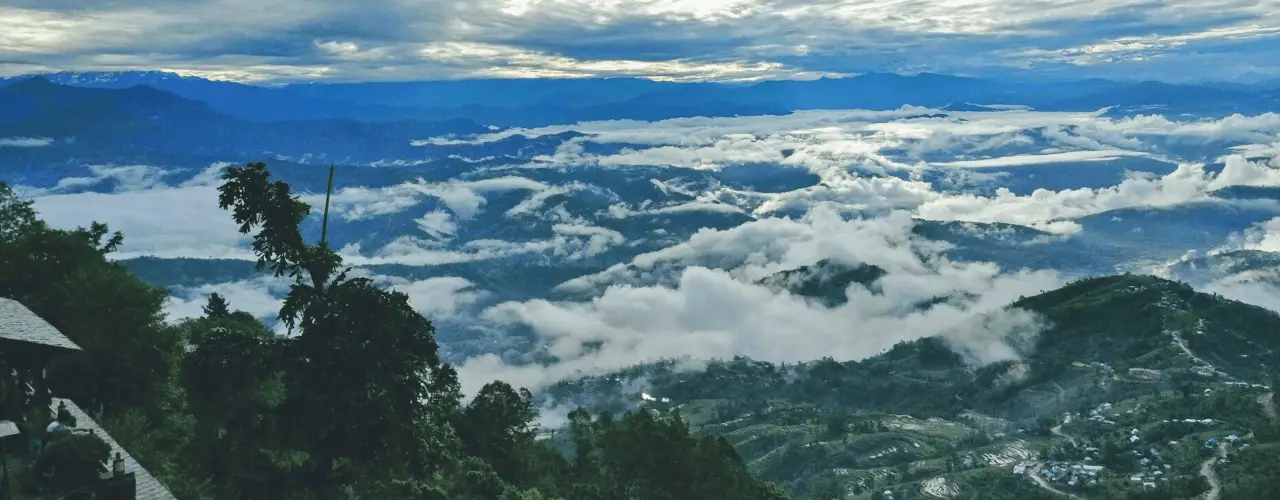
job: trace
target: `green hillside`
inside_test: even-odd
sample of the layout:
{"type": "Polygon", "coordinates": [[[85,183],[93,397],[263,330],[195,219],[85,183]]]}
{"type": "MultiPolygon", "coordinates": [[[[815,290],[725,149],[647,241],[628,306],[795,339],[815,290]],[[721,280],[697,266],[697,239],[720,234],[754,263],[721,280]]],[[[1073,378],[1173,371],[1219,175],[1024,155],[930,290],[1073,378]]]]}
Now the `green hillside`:
{"type": "MultiPolygon", "coordinates": [[[[1279,364],[1274,344],[1280,341],[1280,317],[1271,311],[1195,291],[1182,284],[1147,276],[1124,275],[1083,280],[1010,305],[1040,314],[1050,323],[1020,361],[970,367],[942,339],[930,338],[899,344],[884,354],[852,363],[823,360],[796,365],[778,365],[741,358],[711,363],[705,371],[679,372],[674,363],[658,364],[608,376],[567,383],[548,391],[551,398],[618,410],[639,404],[677,412],[703,433],[724,435],[755,473],[788,487],[794,498],[1066,498],[1189,498],[1212,489],[1200,467],[1223,452],[1228,461],[1210,463],[1222,498],[1264,498],[1261,493],[1280,491],[1280,479],[1257,470],[1280,466],[1280,432],[1269,386],[1279,364]],[[621,389],[642,385],[656,401],[638,403],[621,389]],[[1203,447],[1210,438],[1226,443],[1232,434],[1239,440],[1217,450],[1203,447]]],[[[792,273],[786,278],[802,286],[808,282],[792,273]]]]}

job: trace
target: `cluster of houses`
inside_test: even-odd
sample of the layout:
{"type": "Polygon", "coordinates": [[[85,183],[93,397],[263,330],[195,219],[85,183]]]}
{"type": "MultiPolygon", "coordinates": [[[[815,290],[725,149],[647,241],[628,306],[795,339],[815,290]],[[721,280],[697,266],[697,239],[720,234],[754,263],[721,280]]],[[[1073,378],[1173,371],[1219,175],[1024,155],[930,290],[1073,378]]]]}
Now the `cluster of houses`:
{"type": "Polygon", "coordinates": [[[57,357],[80,350],[76,344],[43,319],[15,300],[0,297],[0,378],[7,389],[0,399],[0,453],[4,454],[0,469],[0,500],[32,498],[47,499],[62,498],[73,494],[88,495],[100,500],[174,500],[174,496],[109,435],[92,417],[73,401],[52,396],[45,383],[46,367],[57,357]],[[48,429],[56,429],[59,425],[71,426],[71,431],[96,435],[110,447],[109,459],[100,466],[99,482],[82,491],[64,492],[50,496],[50,492],[31,493],[23,490],[24,476],[32,474],[33,459],[43,446],[48,429]]]}
{"type": "MultiPolygon", "coordinates": [[[[1035,474],[1049,482],[1072,487],[1086,487],[1098,484],[1098,476],[1104,467],[1090,464],[1101,459],[1099,447],[1085,447],[1081,463],[1063,462],[1052,462],[1045,467],[1036,468],[1036,464],[1028,462],[1019,463],[1012,471],[1016,474],[1035,474]]],[[[1174,466],[1167,462],[1157,447],[1150,444],[1138,428],[1132,428],[1124,440],[1131,448],[1126,453],[1132,456],[1138,466],[1129,476],[1129,480],[1146,488],[1157,488],[1160,483],[1167,482],[1174,466]]],[[[1146,410],[1140,406],[1122,411],[1113,407],[1110,403],[1103,403],[1090,410],[1087,420],[1099,426],[1110,427],[1118,425],[1114,419],[1131,420],[1144,414],[1146,410]]],[[[1229,433],[1220,439],[1216,438],[1208,439],[1202,446],[1206,449],[1212,449],[1226,443],[1248,446],[1240,443],[1243,439],[1235,433],[1229,433]]],[[[1159,422],[1166,425],[1213,425],[1221,422],[1211,419],[1164,419],[1159,422]]],[[[1181,442],[1175,440],[1167,442],[1170,447],[1179,446],[1181,442]]]]}
{"type": "Polygon", "coordinates": [[[1086,486],[1098,486],[1099,475],[1103,469],[1102,466],[1081,463],[1063,462],[1054,461],[1049,463],[1044,467],[1036,469],[1034,464],[1027,462],[1020,463],[1014,467],[1014,473],[1020,475],[1030,472],[1038,475],[1050,483],[1059,483],[1069,487],[1086,486]]]}
{"type": "MultiPolygon", "coordinates": [[[[1164,462],[1162,456],[1154,446],[1150,446],[1144,451],[1139,444],[1138,448],[1133,449],[1128,452],[1138,458],[1139,468],[1130,475],[1130,482],[1140,483],[1147,488],[1155,488],[1158,482],[1168,482],[1168,474],[1173,465],[1164,462]]],[[[1141,432],[1135,428],[1130,431],[1129,443],[1138,443],[1142,441],[1141,432]]],[[[1170,442],[1170,445],[1176,445],[1178,442],[1170,442]]]]}
{"type": "Polygon", "coordinates": [[[1089,370],[1097,374],[1096,382],[1099,388],[1106,389],[1110,380],[1115,374],[1114,369],[1108,364],[1096,361],[1092,361],[1087,364],[1076,360],[1072,365],[1077,368],[1089,370]]]}

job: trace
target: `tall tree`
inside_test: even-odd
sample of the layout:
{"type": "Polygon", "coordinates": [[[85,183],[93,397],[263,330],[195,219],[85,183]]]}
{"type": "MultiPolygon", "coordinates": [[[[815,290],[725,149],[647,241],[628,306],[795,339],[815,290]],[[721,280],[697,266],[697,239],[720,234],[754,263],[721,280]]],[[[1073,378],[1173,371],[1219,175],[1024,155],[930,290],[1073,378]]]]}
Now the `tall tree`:
{"type": "Polygon", "coordinates": [[[460,415],[456,426],[469,455],[487,460],[502,479],[515,480],[519,472],[521,452],[533,443],[536,432],[531,423],[537,415],[530,392],[523,389],[518,391],[504,382],[491,382],[483,387],[460,415]]]}
{"type": "Polygon", "coordinates": [[[430,378],[439,363],[433,326],[409,305],[406,294],[380,289],[368,278],[352,278],[341,269],[342,259],[323,242],[306,244],[298,227],[311,208],[296,198],[286,182],[272,181],[264,163],[228,168],[219,189],[219,205],[231,211],[243,234],[251,234],[259,268],[295,279],[278,317],[297,336],[288,343],[285,373],[291,390],[282,408],[287,421],[289,438],[309,449],[310,481],[333,488],[363,474],[403,471],[407,465],[421,461],[427,416],[430,378]]]}

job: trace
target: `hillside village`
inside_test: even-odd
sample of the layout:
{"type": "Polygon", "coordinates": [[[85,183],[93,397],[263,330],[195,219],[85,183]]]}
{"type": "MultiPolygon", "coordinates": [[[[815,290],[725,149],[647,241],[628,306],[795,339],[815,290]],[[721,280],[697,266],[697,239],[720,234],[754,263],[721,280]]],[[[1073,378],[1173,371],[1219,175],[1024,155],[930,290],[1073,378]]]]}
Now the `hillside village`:
{"type": "MultiPolygon", "coordinates": [[[[1071,297],[1027,298],[1027,307],[1047,306],[1046,315],[1068,303],[1069,317],[1108,317],[1107,322],[1125,322],[1114,315],[1139,314],[1145,323],[1158,322],[1159,328],[1141,328],[1153,337],[1135,340],[1147,351],[1125,360],[1122,343],[1088,357],[1066,360],[1032,356],[1023,364],[972,368],[948,362],[920,362],[937,354],[932,340],[909,343],[863,362],[775,365],[741,358],[712,365],[704,374],[682,374],[660,364],[560,387],[560,399],[644,386],[645,391],[631,403],[693,421],[701,432],[722,434],[733,443],[754,472],[789,486],[794,498],[880,499],[951,498],[1260,498],[1249,494],[1280,489],[1275,479],[1258,480],[1243,471],[1280,465],[1280,430],[1270,380],[1256,375],[1278,360],[1266,349],[1276,338],[1256,338],[1234,328],[1213,330],[1223,314],[1252,307],[1189,291],[1179,284],[1140,275],[1089,280],[1066,287],[1071,297]],[[1255,362],[1261,367],[1238,370],[1253,377],[1238,377],[1206,360],[1196,349],[1216,333],[1254,347],[1239,353],[1231,369],[1255,362]],[[996,390],[984,381],[1010,371],[1030,373],[1021,384],[996,390]],[[936,403],[967,393],[963,406],[936,403]],[[889,368],[887,383],[873,375],[889,368]],[[1053,376],[1042,376],[1050,364],[1053,376]]],[[[1040,351],[1054,350],[1053,340],[1075,330],[1062,322],[1041,337],[1040,351]]],[[[622,404],[597,395],[600,407],[622,404]]],[[[1280,319],[1272,317],[1263,329],[1280,326],[1280,319]]],[[[1227,353],[1220,348],[1207,350],[1220,359],[1227,353]]]]}

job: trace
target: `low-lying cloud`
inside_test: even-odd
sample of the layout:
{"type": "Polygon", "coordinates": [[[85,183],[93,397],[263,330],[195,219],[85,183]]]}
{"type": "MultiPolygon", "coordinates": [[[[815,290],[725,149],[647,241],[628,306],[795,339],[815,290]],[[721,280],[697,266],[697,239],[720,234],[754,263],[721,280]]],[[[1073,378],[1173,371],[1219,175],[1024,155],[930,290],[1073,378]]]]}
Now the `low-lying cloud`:
{"type": "Polygon", "coordinates": [[[53,139],[49,138],[14,137],[0,138],[0,148],[6,147],[17,148],[31,148],[48,146],[53,143],[53,139]]]}
{"type": "MultiPolygon", "coordinates": [[[[403,215],[411,230],[375,247],[346,246],[341,250],[350,265],[402,264],[416,266],[469,263],[523,255],[547,255],[549,265],[596,257],[646,235],[626,233],[626,224],[643,216],[747,214],[752,220],[729,229],[702,229],[685,240],[562,284],[559,290],[589,297],[580,301],[531,300],[487,306],[488,293],[462,277],[419,280],[381,276],[381,282],[409,293],[416,308],[434,317],[475,317],[493,326],[531,331],[555,362],[547,366],[509,362],[496,355],[475,356],[459,366],[469,391],[496,377],[535,389],[584,374],[597,374],[656,359],[687,356],[704,359],[744,355],[772,361],[802,361],[825,356],[852,360],[874,355],[903,340],[942,334],[975,364],[1016,358],[1041,325],[1035,317],[1003,308],[1018,297],[1058,287],[1063,279],[1056,272],[1003,269],[994,263],[954,262],[942,256],[949,246],[913,235],[914,218],[969,222],[1007,222],[1069,235],[1082,229],[1075,219],[1123,208],[1171,207],[1194,203],[1238,203],[1213,196],[1217,190],[1237,186],[1280,187],[1280,167],[1273,153],[1280,129],[1280,115],[1234,116],[1217,120],[1172,120],[1158,115],[1113,119],[1097,113],[1043,113],[1021,110],[921,118],[940,111],[908,108],[890,111],[813,111],[778,117],[692,118],[656,122],[612,121],[518,131],[533,136],[576,130],[588,134],[526,164],[470,170],[466,179],[347,187],[333,194],[334,220],[352,224],[403,215]],[[779,193],[669,179],[654,184],[665,195],[638,204],[608,189],[609,176],[637,167],[684,168],[697,175],[724,174],[727,168],[744,165],[766,169],[792,169],[818,177],[815,185],[779,193]],[[876,265],[889,273],[870,288],[851,287],[847,304],[835,308],[753,284],[757,279],[826,259],[839,263],[876,265]],[[1078,168],[1081,161],[1138,159],[1160,165],[1160,173],[1133,171],[1112,186],[1036,190],[1022,195],[1000,184],[1052,169],[1078,168]],[[465,235],[478,224],[539,229],[542,233],[518,241],[465,235]],[[969,173],[988,190],[942,189],[928,175],[950,172],[969,173]],[[570,211],[579,194],[603,201],[598,211],[570,211]],[[1049,158],[1062,163],[994,173],[990,165],[1026,166],[1049,158]],[[497,210],[489,200],[499,194],[520,197],[497,210]],[[593,154],[592,144],[624,145],[621,151],[593,154]],[[950,297],[925,311],[909,305],[950,297]],[[591,172],[593,185],[574,174],[591,172]]],[[[23,188],[53,225],[67,228],[100,219],[126,235],[120,256],[252,258],[228,213],[217,208],[216,187],[223,164],[216,164],[185,183],[172,183],[163,167],[99,166],[45,188],[23,188]],[[84,192],[104,181],[113,183],[109,193],[84,192]]],[[[257,315],[274,314],[278,298],[264,282],[253,281],[188,289],[168,305],[173,318],[195,316],[208,293],[216,290],[257,315]]],[[[1276,244],[1274,221],[1241,235],[1241,247],[1270,250],[1276,244]]],[[[1261,298],[1248,284],[1236,284],[1234,290],[1261,298]]],[[[303,199],[318,206],[323,197],[309,192],[303,199]]],[[[489,142],[511,131],[474,139],[489,142]]]]}
{"type": "Polygon", "coordinates": [[[858,359],[882,352],[898,342],[944,333],[978,363],[1010,358],[1013,349],[1005,339],[1026,336],[1035,319],[1020,313],[1003,313],[1002,308],[1017,298],[1058,287],[1064,280],[1054,272],[1004,271],[992,264],[951,262],[937,253],[946,247],[911,236],[912,219],[904,213],[873,220],[846,220],[833,210],[819,208],[800,220],[774,219],[755,221],[725,231],[704,231],[686,243],[635,259],[630,265],[639,273],[654,272],[655,263],[672,260],[682,265],[672,286],[627,284],[622,267],[609,271],[609,278],[594,277],[605,289],[589,302],[530,301],[497,305],[485,311],[483,318],[503,326],[527,325],[558,361],[548,366],[507,364],[491,354],[470,359],[459,368],[469,390],[491,377],[535,388],[583,375],[600,374],[648,361],[686,356],[701,360],[742,355],[769,361],[798,362],[829,356],[839,360],[858,359]],[[890,271],[869,290],[856,285],[848,291],[849,303],[830,309],[813,300],[775,291],[753,283],[756,278],[825,259],[851,264],[869,263],[890,271]],[[973,294],[920,311],[903,305],[973,294]],[[955,329],[978,314],[992,315],[989,321],[955,329]],[[723,262],[723,268],[693,264],[708,261],[723,262]]]}

